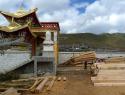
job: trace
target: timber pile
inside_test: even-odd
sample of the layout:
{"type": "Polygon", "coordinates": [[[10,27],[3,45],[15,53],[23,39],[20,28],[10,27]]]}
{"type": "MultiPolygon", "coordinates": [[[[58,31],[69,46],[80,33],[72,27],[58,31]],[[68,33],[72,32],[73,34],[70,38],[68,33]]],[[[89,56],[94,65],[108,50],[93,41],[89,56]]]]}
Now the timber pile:
{"type": "Polygon", "coordinates": [[[123,62],[125,63],[125,57],[119,56],[121,57],[112,57],[105,60],[105,63],[122,63],[120,62],[124,63],[123,62]]]}
{"type": "Polygon", "coordinates": [[[23,93],[21,92],[28,93],[26,92],[39,93],[45,91],[45,90],[50,91],[52,88],[56,80],[56,76],[47,76],[45,77],[38,77],[34,78],[24,79],[13,80],[9,83],[10,82],[6,82],[8,83],[4,82],[0,84],[1,85],[0,88],[0,92],[6,91],[3,93],[1,94],[0,95],[20,95],[18,94],[12,94],[13,93],[10,92],[16,93],[15,89],[13,89],[16,88],[17,91],[23,93]],[[14,87],[14,88],[13,88],[11,88],[9,87],[14,87]],[[7,90],[9,88],[10,88],[11,89],[7,90]],[[5,93],[7,93],[7,94],[4,94],[5,93]],[[8,94],[9,93],[11,93],[11,94],[8,94]],[[26,85],[26,89],[25,87],[26,85]],[[28,82],[30,83],[27,83],[28,82]]]}
{"type": "Polygon", "coordinates": [[[34,93],[38,93],[42,92],[46,87],[47,89],[45,90],[50,91],[53,86],[55,81],[56,81],[56,76],[52,76],[54,77],[47,77],[43,78],[39,79],[41,78],[37,79],[36,80],[33,85],[29,88],[30,91],[34,93]]]}
{"type": "Polygon", "coordinates": [[[116,64],[118,63],[107,64],[103,63],[104,64],[97,64],[98,69],[98,73],[97,76],[93,77],[91,77],[92,83],[93,81],[94,86],[125,86],[125,64],[124,63],[120,63],[116,64]]]}
{"type": "Polygon", "coordinates": [[[82,64],[85,62],[90,62],[91,60],[91,62],[96,59],[96,53],[94,51],[90,51],[88,52],[84,52],[82,53],[78,56],[72,57],[68,60],[65,62],[59,65],[62,66],[66,66],[64,65],[69,66],[67,65],[72,66],[82,64]]]}

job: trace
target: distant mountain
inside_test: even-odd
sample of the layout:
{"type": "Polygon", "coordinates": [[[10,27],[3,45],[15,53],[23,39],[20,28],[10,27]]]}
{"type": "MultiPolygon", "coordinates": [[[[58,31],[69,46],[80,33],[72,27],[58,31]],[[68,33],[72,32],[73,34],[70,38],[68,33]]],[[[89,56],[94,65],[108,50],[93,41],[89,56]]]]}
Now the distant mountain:
{"type": "Polygon", "coordinates": [[[106,33],[97,35],[98,34],[86,33],[78,33],[76,34],[60,34],[59,39],[59,45],[65,45],[80,44],[84,44],[90,47],[91,48],[98,49],[103,48],[115,50],[115,49],[125,51],[125,33],[118,33],[110,34],[106,33]]]}

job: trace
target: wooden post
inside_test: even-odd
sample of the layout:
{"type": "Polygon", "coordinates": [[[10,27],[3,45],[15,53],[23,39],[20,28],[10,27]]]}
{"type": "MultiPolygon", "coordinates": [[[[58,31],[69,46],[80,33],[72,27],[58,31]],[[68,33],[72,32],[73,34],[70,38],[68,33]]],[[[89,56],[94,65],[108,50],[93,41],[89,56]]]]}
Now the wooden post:
{"type": "Polygon", "coordinates": [[[36,40],[37,39],[33,38],[32,43],[32,56],[35,56],[36,54],[36,40]]]}
{"type": "Polygon", "coordinates": [[[87,61],[85,61],[84,65],[84,69],[87,69],[87,61]]]}
{"type": "Polygon", "coordinates": [[[34,58],[34,75],[36,78],[37,74],[37,60],[38,59],[34,58]]]}

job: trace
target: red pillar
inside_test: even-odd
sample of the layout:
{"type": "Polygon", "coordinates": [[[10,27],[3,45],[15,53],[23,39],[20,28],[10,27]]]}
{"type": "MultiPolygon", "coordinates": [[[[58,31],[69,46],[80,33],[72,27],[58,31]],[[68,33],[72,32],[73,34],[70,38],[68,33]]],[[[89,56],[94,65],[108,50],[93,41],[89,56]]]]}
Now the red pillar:
{"type": "Polygon", "coordinates": [[[37,39],[33,38],[32,43],[32,56],[35,56],[36,54],[36,40],[37,39]]]}

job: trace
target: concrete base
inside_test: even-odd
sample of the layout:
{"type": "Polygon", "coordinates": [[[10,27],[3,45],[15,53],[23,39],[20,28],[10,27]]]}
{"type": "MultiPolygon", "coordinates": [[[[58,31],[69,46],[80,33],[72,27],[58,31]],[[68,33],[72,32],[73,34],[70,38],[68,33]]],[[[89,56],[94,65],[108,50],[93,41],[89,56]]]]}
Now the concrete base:
{"type": "Polygon", "coordinates": [[[42,57],[50,58],[54,58],[54,51],[42,51],[42,57]]]}
{"type": "Polygon", "coordinates": [[[47,57],[39,56],[35,56],[34,59],[34,75],[37,76],[37,74],[44,73],[49,73],[56,74],[56,67],[54,59],[54,57],[47,57]],[[41,64],[40,67],[39,67],[36,65],[41,64]]]}

